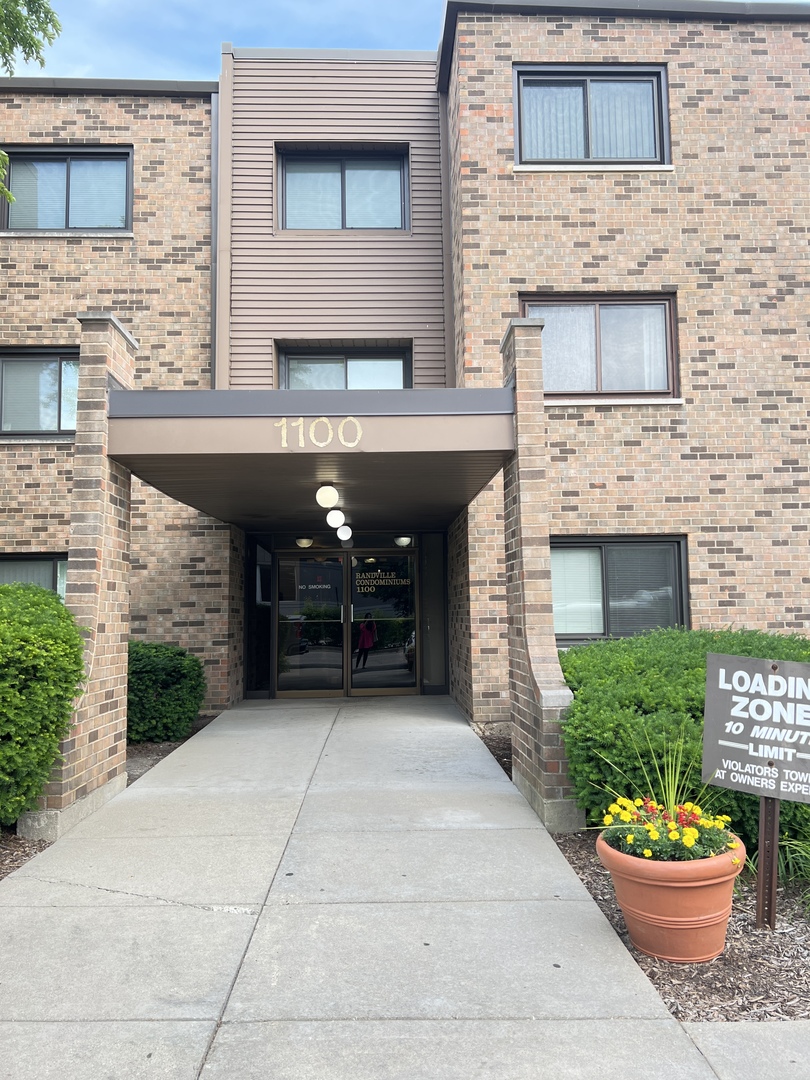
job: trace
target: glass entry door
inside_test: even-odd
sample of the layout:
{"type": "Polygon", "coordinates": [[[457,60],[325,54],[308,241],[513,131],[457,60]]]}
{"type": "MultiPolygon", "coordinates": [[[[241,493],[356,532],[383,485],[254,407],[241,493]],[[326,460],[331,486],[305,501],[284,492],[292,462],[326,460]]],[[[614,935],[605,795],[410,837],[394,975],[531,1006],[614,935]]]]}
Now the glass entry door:
{"type": "Polygon", "coordinates": [[[417,683],[415,556],[411,554],[355,555],[346,553],[329,556],[279,555],[278,562],[276,649],[276,692],[349,694],[415,692],[417,683]]]}
{"type": "Polygon", "coordinates": [[[352,657],[351,690],[377,690],[416,687],[416,643],[414,555],[364,556],[351,558],[351,591],[352,613],[351,638],[352,657]]]}
{"type": "Polygon", "coordinates": [[[327,558],[280,556],[278,562],[277,688],[281,691],[343,691],[345,687],[345,658],[344,559],[342,555],[327,558]]]}

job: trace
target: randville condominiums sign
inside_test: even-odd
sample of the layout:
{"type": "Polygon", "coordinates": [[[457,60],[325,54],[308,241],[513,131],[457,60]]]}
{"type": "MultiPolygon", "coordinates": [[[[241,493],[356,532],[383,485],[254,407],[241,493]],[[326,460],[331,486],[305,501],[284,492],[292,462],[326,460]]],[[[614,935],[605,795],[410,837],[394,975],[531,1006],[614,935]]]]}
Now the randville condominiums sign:
{"type": "Polygon", "coordinates": [[[707,658],[707,674],[702,777],[704,781],[716,786],[776,799],[810,803],[810,664],[711,654],[707,658]]]}

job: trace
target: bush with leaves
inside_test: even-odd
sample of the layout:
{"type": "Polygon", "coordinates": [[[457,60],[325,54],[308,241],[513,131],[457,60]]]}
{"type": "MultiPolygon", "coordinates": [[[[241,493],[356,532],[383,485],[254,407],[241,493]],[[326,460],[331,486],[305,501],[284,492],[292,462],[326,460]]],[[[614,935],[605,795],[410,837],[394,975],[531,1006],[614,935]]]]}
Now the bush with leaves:
{"type": "Polygon", "coordinates": [[[205,697],[206,687],[201,661],[179,646],[167,644],[133,641],[129,642],[127,738],[131,742],[180,740],[189,736],[205,697]]]}
{"type": "Polygon", "coordinates": [[[55,593],[36,585],[0,585],[0,824],[12,824],[24,811],[34,808],[59,755],[59,743],[67,734],[83,675],[83,642],[73,617],[55,593]]]}
{"type": "MultiPolygon", "coordinates": [[[[587,811],[591,823],[601,822],[606,790],[616,787],[616,768],[621,769],[640,796],[647,794],[634,745],[646,747],[649,738],[650,754],[659,758],[683,734],[685,763],[693,761],[699,777],[701,769],[707,653],[713,653],[810,663],[810,640],[796,635],[779,635],[750,630],[694,631],[667,629],[631,638],[608,640],[570,648],[560,654],[561,666],[575,697],[563,729],[563,737],[578,804],[587,811]]],[[[717,788],[711,811],[730,815],[733,828],[752,852],[758,844],[759,797],[717,788]]],[[[788,839],[801,835],[810,825],[810,805],[781,801],[780,834],[788,839]]]]}

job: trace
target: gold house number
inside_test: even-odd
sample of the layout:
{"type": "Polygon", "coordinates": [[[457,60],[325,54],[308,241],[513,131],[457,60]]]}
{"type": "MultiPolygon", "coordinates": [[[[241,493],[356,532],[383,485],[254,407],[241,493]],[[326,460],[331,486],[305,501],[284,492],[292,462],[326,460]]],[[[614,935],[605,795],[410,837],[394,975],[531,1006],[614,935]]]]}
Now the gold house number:
{"type": "Polygon", "coordinates": [[[363,432],[359,421],[353,416],[344,417],[337,424],[337,433],[330,418],[322,416],[310,421],[308,425],[302,416],[292,420],[284,416],[273,425],[281,430],[281,448],[289,448],[288,436],[295,439],[294,431],[297,430],[297,448],[305,448],[308,440],[313,445],[319,448],[326,448],[331,444],[336,434],[341,445],[347,448],[355,448],[360,443],[363,432]]]}

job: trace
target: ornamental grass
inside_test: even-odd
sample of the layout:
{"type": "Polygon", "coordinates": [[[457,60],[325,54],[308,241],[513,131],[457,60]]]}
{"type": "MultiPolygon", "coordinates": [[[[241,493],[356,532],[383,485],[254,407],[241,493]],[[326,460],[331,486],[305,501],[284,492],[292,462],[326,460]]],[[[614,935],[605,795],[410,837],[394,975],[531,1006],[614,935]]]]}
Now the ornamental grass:
{"type": "MultiPolygon", "coordinates": [[[[645,755],[633,744],[648,794],[640,793],[632,800],[608,788],[614,798],[603,818],[603,839],[611,848],[639,858],[660,861],[686,861],[716,856],[724,852],[731,854],[734,866],[741,861],[733,852],[741,846],[739,839],[729,830],[730,817],[724,814],[714,815],[701,808],[699,801],[716,796],[717,789],[710,793],[707,785],[703,785],[694,802],[687,798],[694,766],[691,760],[685,760],[685,737],[682,731],[677,739],[665,745],[660,764],[656,759],[648,735],[645,755]]],[[[627,779],[622,769],[613,766],[616,772],[627,779]]],[[[609,760],[600,754],[609,765],[609,760]]]]}

